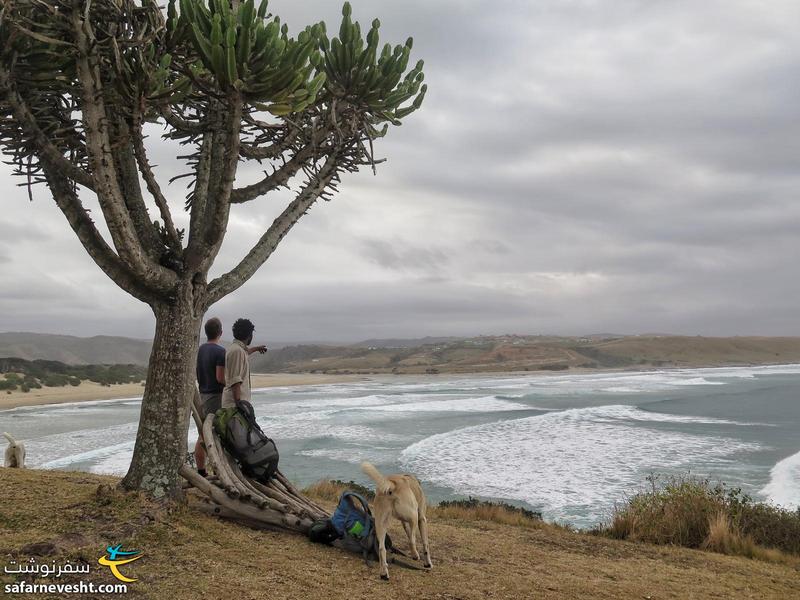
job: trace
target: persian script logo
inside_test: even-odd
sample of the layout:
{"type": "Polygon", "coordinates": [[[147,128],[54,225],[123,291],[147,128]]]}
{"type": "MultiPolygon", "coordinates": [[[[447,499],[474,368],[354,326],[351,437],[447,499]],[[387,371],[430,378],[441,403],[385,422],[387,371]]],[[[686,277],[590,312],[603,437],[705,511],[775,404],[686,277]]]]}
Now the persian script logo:
{"type": "Polygon", "coordinates": [[[106,550],[107,554],[98,559],[98,564],[109,567],[113,575],[119,580],[127,583],[136,581],[136,579],[126,577],[119,572],[119,567],[137,560],[142,557],[140,550],[123,551],[120,544],[114,547],[107,546],[106,550]]]}

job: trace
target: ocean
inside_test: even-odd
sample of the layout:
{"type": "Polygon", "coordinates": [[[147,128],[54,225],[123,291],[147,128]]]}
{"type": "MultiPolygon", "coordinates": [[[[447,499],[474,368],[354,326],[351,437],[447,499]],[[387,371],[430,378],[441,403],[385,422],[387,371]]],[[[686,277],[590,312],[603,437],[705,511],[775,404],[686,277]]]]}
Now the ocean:
{"type": "MultiPolygon", "coordinates": [[[[800,506],[800,365],[666,370],[638,372],[496,375],[376,376],[362,382],[254,390],[253,403],[263,430],[279,444],[282,472],[303,486],[323,478],[368,482],[359,469],[360,461],[369,460],[386,472],[409,471],[421,480],[430,501],[469,496],[506,501],[542,512],[545,518],[587,528],[609,518],[615,504],[645,485],[648,475],[690,474],[739,487],[754,497],[792,508],[800,506]]],[[[0,412],[0,431],[8,431],[26,443],[29,467],[125,474],[131,455],[138,422],[140,399],[128,399],[16,408],[0,412]]],[[[189,442],[192,449],[197,434],[190,425],[189,442]]]]}

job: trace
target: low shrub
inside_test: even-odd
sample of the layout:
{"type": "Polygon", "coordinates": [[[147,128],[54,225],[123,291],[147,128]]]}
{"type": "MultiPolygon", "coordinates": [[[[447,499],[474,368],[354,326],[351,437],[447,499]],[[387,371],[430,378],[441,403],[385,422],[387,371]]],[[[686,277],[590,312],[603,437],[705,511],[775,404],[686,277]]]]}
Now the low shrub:
{"type": "Polygon", "coordinates": [[[468,499],[449,500],[440,502],[431,512],[438,517],[468,520],[482,520],[517,526],[539,526],[543,522],[541,513],[506,503],[482,500],[470,496],[468,499]]]}
{"type": "Polygon", "coordinates": [[[368,500],[374,499],[374,491],[366,487],[351,480],[346,482],[341,480],[321,480],[309,486],[303,490],[304,493],[319,499],[326,500],[332,502],[337,502],[342,492],[346,490],[353,491],[363,496],[368,500]]]}
{"type": "Polygon", "coordinates": [[[660,483],[658,476],[649,476],[650,488],[631,496],[620,506],[616,506],[611,522],[600,526],[592,532],[618,539],[627,539],[658,544],[670,544],[694,548],[705,548],[721,552],[753,557],[762,554],[759,549],[772,548],[788,553],[800,555],[800,510],[790,510],[755,500],[739,488],[727,486],[723,483],[712,484],[708,479],[679,476],[668,477],[660,483]]]}
{"type": "Polygon", "coordinates": [[[70,380],[69,376],[61,374],[49,374],[43,377],[42,382],[44,386],[51,387],[59,387],[66,386],[70,380]]]}

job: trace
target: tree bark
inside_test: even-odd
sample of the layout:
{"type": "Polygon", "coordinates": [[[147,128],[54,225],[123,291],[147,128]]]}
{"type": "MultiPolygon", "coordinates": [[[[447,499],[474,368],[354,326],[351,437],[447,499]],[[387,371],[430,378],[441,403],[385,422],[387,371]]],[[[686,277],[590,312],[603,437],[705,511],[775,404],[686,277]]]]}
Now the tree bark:
{"type": "Polygon", "coordinates": [[[190,403],[195,390],[195,364],[202,313],[197,312],[187,289],[185,293],[178,293],[174,302],[153,305],[156,321],[156,329],[148,367],[148,373],[141,406],[140,418],[131,466],[119,485],[126,490],[143,490],[156,499],[177,499],[182,496],[179,469],[185,460],[187,449],[187,434],[190,415],[190,403]]]}

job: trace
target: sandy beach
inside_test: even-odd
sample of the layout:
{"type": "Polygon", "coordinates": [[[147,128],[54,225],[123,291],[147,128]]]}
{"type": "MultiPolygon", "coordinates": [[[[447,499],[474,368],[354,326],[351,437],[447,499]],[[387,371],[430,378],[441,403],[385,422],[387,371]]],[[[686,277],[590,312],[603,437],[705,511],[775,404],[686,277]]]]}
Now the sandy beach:
{"type": "MultiPolygon", "coordinates": [[[[45,387],[24,392],[17,390],[8,393],[0,392],[0,411],[16,407],[76,402],[141,397],[143,387],[141,383],[106,386],[84,380],[79,386],[45,387]]],[[[253,374],[251,382],[253,389],[259,388],[337,383],[349,382],[366,379],[365,375],[288,374],[287,374],[253,374]]]]}

